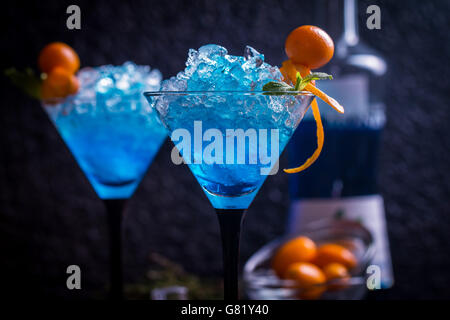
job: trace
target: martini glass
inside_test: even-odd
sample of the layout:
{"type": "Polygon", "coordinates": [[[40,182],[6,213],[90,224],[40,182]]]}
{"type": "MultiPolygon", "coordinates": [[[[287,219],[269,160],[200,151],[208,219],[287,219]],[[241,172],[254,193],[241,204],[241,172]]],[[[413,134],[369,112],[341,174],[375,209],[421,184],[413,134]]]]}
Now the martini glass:
{"type": "MultiPolygon", "coordinates": [[[[238,265],[240,230],[244,215],[268,174],[274,174],[278,166],[278,158],[304,115],[313,97],[309,92],[293,92],[289,95],[280,95],[276,92],[236,91],[205,91],[201,92],[185,91],[145,92],[150,105],[157,111],[161,121],[171,134],[171,138],[216,211],[220,227],[222,242],[224,270],[224,299],[229,300],[238,300],[238,265]]],[[[177,163],[177,152],[172,152],[172,159],[177,163]]]]}
{"type": "Polygon", "coordinates": [[[122,263],[122,227],[123,213],[127,200],[131,197],[166,137],[166,131],[157,118],[155,113],[140,96],[135,98],[117,96],[110,99],[102,99],[95,96],[88,98],[71,97],[65,100],[55,101],[46,101],[43,106],[56,128],[99,197],[103,200],[107,210],[110,250],[110,298],[117,300],[123,298],[122,263]]]}

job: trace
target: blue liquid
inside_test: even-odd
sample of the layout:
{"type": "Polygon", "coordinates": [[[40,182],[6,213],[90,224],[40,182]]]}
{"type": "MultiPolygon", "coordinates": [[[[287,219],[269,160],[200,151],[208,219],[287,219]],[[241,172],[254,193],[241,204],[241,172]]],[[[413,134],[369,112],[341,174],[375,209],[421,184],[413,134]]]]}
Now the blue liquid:
{"type": "MultiPolygon", "coordinates": [[[[290,175],[289,179],[290,187],[290,195],[292,199],[313,198],[329,198],[335,196],[343,197],[375,194],[377,190],[376,179],[378,155],[382,126],[373,126],[357,123],[330,123],[324,122],[325,139],[323,151],[318,159],[310,168],[298,174],[290,175]]],[[[315,121],[304,119],[288,145],[290,166],[294,167],[304,162],[314,151],[317,145],[315,121]]]]}
{"type": "MultiPolygon", "coordinates": [[[[172,95],[168,94],[158,97],[148,97],[150,102],[159,111],[161,119],[172,133],[178,129],[183,129],[190,133],[190,148],[186,150],[179,150],[197,180],[213,206],[218,209],[247,209],[265,180],[272,167],[276,166],[280,154],[288,142],[311,100],[310,96],[285,96],[249,95],[237,93],[217,93],[211,92],[206,94],[172,95]],[[248,138],[245,139],[245,153],[238,149],[235,137],[233,149],[234,160],[230,162],[226,160],[228,152],[226,141],[227,129],[256,130],[257,144],[250,144],[248,138]],[[204,139],[202,135],[209,129],[215,129],[219,131],[219,138],[223,146],[223,154],[217,158],[222,159],[222,163],[204,161],[211,160],[205,150],[215,138],[210,141],[204,141],[198,149],[194,147],[196,141],[204,139]],[[201,121],[200,137],[195,134],[195,121],[201,121]],[[246,155],[242,164],[237,162],[238,150],[246,155]],[[266,138],[260,138],[259,129],[265,129],[267,134],[266,138]],[[278,134],[278,139],[272,141],[272,130],[276,130],[278,134]],[[278,143],[278,150],[271,151],[273,143],[278,143]],[[262,156],[266,156],[271,159],[266,162],[262,156]],[[250,157],[257,160],[250,163],[250,157]],[[260,169],[266,169],[265,175],[260,169]]],[[[174,139],[174,144],[179,145],[182,141],[174,139]]]]}
{"type": "Polygon", "coordinates": [[[104,112],[95,114],[85,113],[72,113],[67,116],[60,116],[55,120],[55,124],[61,135],[98,195],[102,199],[119,199],[128,198],[132,195],[158,151],[166,136],[166,131],[160,124],[138,111],[129,111],[125,112],[104,112]]]}
{"type": "MultiPolygon", "coordinates": [[[[256,150],[252,150],[247,143],[246,148],[247,159],[244,164],[237,164],[237,160],[235,156],[234,164],[226,164],[224,155],[223,164],[198,164],[190,163],[189,167],[204,191],[214,208],[223,209],[244,209],[248,208],[267,177],[268,176],[261,173],[261,169],[265,169],[269,171],[276,163],[268,164],[263,164],[258,158],[256,164],[249,164],[248,158],[249,152],[256,154],[256,150]]],[[[276,154],[274,162],[277,162],[279,155],[285,147],[290,136],[286,135],[281,135],[279,141],[280,149],[280,153],[276,154]]],[[[271,140],[269,139],[265,145],[266,150],[271,150],[271,140]]],[[[234,155],[238,153],[236,142],[234,145],[234,155]]],[[[227,152],[225,147],[225,154],[227,152]]]]}

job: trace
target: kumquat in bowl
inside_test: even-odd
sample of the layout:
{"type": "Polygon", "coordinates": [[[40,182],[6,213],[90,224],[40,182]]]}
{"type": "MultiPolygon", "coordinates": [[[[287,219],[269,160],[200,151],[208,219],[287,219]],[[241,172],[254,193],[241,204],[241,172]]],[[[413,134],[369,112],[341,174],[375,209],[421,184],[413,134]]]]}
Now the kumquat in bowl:
{"type": "Polygon", "coordinates": [[[348,300],[361,299],[367,291],[366,283],[367,277],[366,270],[372,260],[375,250],[373,237],[369,230],[359,223],[354,221],[326,219],[307,225],[300,234],[296,234],[277,239],[265,245],[249,258],[244,268],[244,287],[247,298],[258,300],[348,300]]]}

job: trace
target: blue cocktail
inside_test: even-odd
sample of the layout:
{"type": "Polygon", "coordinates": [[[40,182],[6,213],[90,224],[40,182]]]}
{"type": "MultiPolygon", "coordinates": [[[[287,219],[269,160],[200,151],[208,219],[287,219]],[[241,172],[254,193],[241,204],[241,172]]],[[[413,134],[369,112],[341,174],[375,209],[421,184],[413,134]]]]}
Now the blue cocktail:
{"type": "Polygon", "coordinates": [[[102,199],[127,199],[133,194],[137,186],[159,149],[166,136],[165,130],[154,116],[152,110],[143,109],[142,101],[124,98],[119,101],[119,107],[124,109],[117,111],[111,111],[99,105],[97,101],[88,100],[79,102],[77,106],[66,102],[64,107],[73,109],[66,114],[63,109],[58,116],[53,119],[56,127],[98,195],[102,199]],[[92,110],[86,112],[73,110],[74,107],[80,110],[92,110]]]}
{"type": "Polygon", "coordinates": [[[43,105],[60,134],[98,195],[104,202],[107,208],[111,246],[111,298],[121,299],[122,294],[121,227],[122,215],[126,200],[130,198],[144,175],[166,137],[166,131],[157,118],[156,113],[148,105],[142,95],[142,91],[150,89],[158,90],[162,76],[158,70],[150,70],[149,67],[137,66],[131,62],[120,66],[104,66],[96,68],[86,68],[79,71],[78,76],[81,86],[78,93],[63,100],[46,101],[43,105]]]}
{"type": "Polygon", "coordinates": [[[238,255],[240,228],[244,214],[268,175],[277,172],[279,156],[301,120],[314,95],[304,92],[292,92],[292,95],[280,95],[262,90],[263,85],[269,81],[282,79],[278,69],[263,62],[264,57],[248,46],[244,57],[229,55],[224,47],[209,45],[196,50],[190,50],[186,69],[175,77],[163,82],[161,91],[145,93],[149,103],[157,112],[161,121],[169,131],[176,148],[172,153],[172,160],[177,164],[184,161],[189,167],[217,212],[220,225],[223,246],[225,299],[238,299],[238,255]]]}

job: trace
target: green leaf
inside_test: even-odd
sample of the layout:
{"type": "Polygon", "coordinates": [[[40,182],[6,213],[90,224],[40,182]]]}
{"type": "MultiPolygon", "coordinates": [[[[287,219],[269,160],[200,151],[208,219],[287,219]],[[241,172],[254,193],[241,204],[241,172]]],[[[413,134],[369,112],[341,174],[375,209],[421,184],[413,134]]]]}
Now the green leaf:
{"type": "Polygon", "coordinates": [[[40,77],[34,74],[32,69],[28,68],[23,71],[19,71],[15,68],[9,68],[4,71],[5,76],[9,78],[14,85],[20,89],[26,94],[31,97],[40,100],[41,98],[41,89],[42,81],[40,77]]]}
{"type": "MultiPolygon", "coordinates": [[[[306,86],[307,84],[314,80],[321,80],[332,79],[332,76],[325,73],[315,72],[306,76],[302,79],[298,88],[299,91],[303,90],[306,86]]],[[[297,80],[297,84],[298,86],[298,82],[297,80]]]]}
{"type": "Polygon", "coordinates": [[[290,86],[284,82],[270,82],[266,83],[263,87],[263,91],[269,91],[263,94],[272,95],[296,95],[296,92],[300,91],[301,91],[305,88],[307,84],[314,80],[318,80],[333,79],[332,76],[325,73],[318,72],[314,72],[302,78],[299,72],[297,72],[296,77],[296,83],[295,87],[290,86]],[[292,92],[288,91],[296,91],[292,92]]]}
{"type": "Polygon", "coordinates": [[[266,95],[292,95],[296,93],[289,93],[289,91],[294,91],[293,87],[283,82],[267,82],[263,87],[263,91],[267,91],[268,92],[263,94],[266,95]]]}
{"type": "Polygon", "coordinates": [[[281,91],[292,90],[293,88],[289,85],[283,82],[267,82],[263,87],[263,91],[281,91]]]}
{"type": "Polygon", "coordinates": [[[296,75],[296,84],[294,89],[295,91],[299,91],[300,86],[301,86],[303,80],[301,76],[300,72],[297,72],[296,75]]]}
{"type": "Polygon", "coordinates": [[[307,81],[309,82],[315,80],[331,80],[334,78],[330,75],[325,73],[319,72],[314,72],[309,74],[303,78],[303,81],[307,81]]]}

